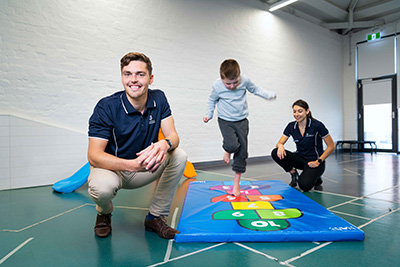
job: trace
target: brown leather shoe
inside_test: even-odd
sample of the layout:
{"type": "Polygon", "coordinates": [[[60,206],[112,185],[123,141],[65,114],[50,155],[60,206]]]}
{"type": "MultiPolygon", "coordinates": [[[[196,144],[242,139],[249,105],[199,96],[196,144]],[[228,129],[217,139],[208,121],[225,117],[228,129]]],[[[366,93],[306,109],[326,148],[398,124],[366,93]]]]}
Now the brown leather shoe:
{"type": "Polygon", "coordinates": [[[145,230],[148,231],[157,233],[160,237],[167,239],[172,239],[176,236],[175,235],[179,233],[179,231],[167,225],[165,217],[161,216],[160,217],[152,219],[153,220],[148,220],[146,216],[144,224],[145,226],[145,230]]]}
{"type": "Polygon", "coordinates": [[[111,213],[104,215],[97,215],[96,223],[94,229],[95,235],[101,238],[102,238],[106,237],[110,235],[112,231],[111,222],[111,213]]]}

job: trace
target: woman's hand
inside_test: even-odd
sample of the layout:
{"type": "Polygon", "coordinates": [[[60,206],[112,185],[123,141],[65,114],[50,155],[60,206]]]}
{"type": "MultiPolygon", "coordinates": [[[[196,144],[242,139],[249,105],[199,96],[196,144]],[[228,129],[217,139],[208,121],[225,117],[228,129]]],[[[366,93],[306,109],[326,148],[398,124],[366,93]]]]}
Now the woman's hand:
{"type": "Polygon", "coordinates": [[[277,154],[278,158],[282,160],[286,155],[286,152],[283,145],[282,144],[278,146],[277,150],[277,154]]]}
{"type": "Polygon", "coordinates": [[[312,161],[308,162],[308,166],[311,168],[315,168],[319,166],[320,164],[317,159],[316,161],[312,161]]]}
{"type": "Polygon", "coordinates": [[[280,160],[281,160],[286,156],[286,152],[284,146],[284,145],[288,139],[288,137],[284,135],[282,135],[276,146],[277,148],[277,155],[280,160]]]}

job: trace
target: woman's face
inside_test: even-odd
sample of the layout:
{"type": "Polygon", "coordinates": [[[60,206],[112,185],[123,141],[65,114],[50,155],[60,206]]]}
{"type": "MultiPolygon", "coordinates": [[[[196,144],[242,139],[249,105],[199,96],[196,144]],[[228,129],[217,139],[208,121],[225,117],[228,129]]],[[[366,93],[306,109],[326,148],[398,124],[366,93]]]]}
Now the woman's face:
{"type": "Polygon", "coordinates": [[[309,114],[309,110],[310,109],[306,110],[304,108],[297,105],[294,105],[293,108],[293,116],[295,120],[299,123],[303,121],[306,121],[307,115],[309,114]]]}

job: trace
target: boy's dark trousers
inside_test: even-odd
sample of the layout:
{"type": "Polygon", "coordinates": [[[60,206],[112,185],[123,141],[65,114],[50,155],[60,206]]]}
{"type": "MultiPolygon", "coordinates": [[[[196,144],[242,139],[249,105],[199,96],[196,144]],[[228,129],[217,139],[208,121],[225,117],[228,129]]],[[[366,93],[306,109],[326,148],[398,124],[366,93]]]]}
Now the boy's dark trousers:
{"type": "Polygon", "coordinates": [[[221,133],[223,137],[223,149],[228,153],[233,154],[233,159],[232,170],[237,173],[244,173],[246,170],[246,161],[248,157],[248,140],[249,126],[249,122],[247,118],[240,121],[228,121],[218,118],[218,122],[221,133]]]}

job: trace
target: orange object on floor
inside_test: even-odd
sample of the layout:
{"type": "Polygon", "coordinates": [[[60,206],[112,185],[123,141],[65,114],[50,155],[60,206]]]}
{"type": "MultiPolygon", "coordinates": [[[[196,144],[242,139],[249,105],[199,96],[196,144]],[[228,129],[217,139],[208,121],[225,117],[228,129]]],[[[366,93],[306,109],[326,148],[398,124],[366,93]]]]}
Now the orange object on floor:
{"type": "MultiPolygon", "coordinates": [[[[197,176],[197,174],[193,165],[191,162],[187,161],[185,169],[183,175],[187,178],[192,178],[196,176],[197,176]]],[[[158,138],[160,140],[165,138],[161,130],[160,128],[158,138]]]]}
{"type": "Polygon", "coordinates": [[[197,174],[193,165],[191,162],[187,161],[185,169],[183,175],[187,178],[192,178],[196,176],[197,176],[197,174]]]}

